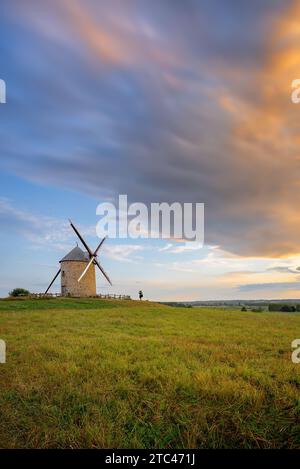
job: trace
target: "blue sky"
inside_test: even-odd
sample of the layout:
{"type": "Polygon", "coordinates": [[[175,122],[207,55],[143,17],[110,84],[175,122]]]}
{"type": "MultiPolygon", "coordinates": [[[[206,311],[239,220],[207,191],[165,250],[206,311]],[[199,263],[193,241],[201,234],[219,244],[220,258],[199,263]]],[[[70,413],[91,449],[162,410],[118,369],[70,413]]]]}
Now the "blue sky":
{"type": "MultiPolygon", "coordinates": [[[[146,298],[159,300],[299,297],[300,263],[298,232],[299,224],[299,107],[290,103],[290,83],[300,75],[299,29],[299,1],[278,0],[254,1],[132,1],[54,0],[21,2],[1,0],[0,76],[7,84],[7,104],[0,104],[0,228],[1,246],[0,295],[5,296],[10,289],[19,286],[42,292],[57,269],[59,259],[77,242],[67,223],[69,217],[84,231],[91,245],[96,246],[96,207],[100,202],[117,200],[119,194],[127,194],[130,202],[205,202],[205,246],[200,248],[166,240],[107,240],[101,259],[113,282],[112,288],[99,276],[98,291],[136,295],[142,287],[146,298]]],[[[59,291],[59,281],[53,289],[59,291]]]]}

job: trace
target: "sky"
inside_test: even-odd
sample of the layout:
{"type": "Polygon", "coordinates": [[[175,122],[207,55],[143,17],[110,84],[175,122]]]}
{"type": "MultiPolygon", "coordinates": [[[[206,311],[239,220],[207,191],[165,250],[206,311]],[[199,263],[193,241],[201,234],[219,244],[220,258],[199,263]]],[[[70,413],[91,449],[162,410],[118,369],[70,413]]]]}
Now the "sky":
{"type": "MultiPolygon", "coordinates": [[[[0,23],[0,78],[6,82],[7,102],[0,107],[0,297],[16,286],[35,292],[43,292],[58,269],[59,261],[77,242],[68,224],[68,217],[79,227],[92,247],[98,244],[95,228],[99,219],[95,209],[100,202],[115,202],[120,194],[127,194],[129,202],[196,202],[205,204],[205,246],[173,240],[107,239],[100,253],[100,261],[112,280],[112,288],[99,273],[97,277],[98,292],[137,295],[141,288],[146,298],[157,300],[188,300],[278,298],[300,298],[300,187],[299,182],[300,106],[291,102],[291,82],[300,77],[300,0],[184,0],[113,0],[109,1],[95,0],[1,0],[0,23]]],[[[60,291],[58,280],[51,291],[60,291]]]]}

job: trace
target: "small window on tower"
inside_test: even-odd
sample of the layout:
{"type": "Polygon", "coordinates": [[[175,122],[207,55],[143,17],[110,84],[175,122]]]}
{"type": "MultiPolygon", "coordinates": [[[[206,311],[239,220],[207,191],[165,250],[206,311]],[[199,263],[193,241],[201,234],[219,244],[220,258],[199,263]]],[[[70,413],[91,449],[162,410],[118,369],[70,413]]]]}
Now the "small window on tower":
{"type": "Polygon", "coordinates": [[[62,271],[62,275],[64,278],[65,275],[65,271],[62,271]]]}

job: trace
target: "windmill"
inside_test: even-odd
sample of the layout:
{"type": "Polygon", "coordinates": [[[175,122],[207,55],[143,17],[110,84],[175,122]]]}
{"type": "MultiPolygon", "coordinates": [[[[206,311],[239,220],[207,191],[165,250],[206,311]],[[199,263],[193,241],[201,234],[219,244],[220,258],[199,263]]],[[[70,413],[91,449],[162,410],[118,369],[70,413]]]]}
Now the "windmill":
{"type": "Polygon", "coordinates": [[[70,225],[86,250],[85,252],[77,246],[68,253],[64,258],[60,260],[61,267],[52,280],[45,292],[46,295],[60,273],[61,275],[61,292],[62,296],[70,295],[73,296],[92,296],[96,295],[95,267],[98,267],[102,274],[111,286],[112,284],[108,276],[97,259],[98,253],[106,238],[105,236],[94,251],[90,249],[90,248],[80,233],[70,219],[70,225]]]}

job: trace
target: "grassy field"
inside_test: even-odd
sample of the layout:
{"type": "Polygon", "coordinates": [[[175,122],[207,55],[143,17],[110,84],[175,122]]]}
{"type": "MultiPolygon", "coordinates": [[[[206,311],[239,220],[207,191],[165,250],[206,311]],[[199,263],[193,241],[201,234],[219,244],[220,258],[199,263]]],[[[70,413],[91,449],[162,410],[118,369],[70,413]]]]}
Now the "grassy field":
{"type": "Polygon", "coordinates": [[[52,299],[40,300],[0,301],[0,338],[7,342],[7,364],[0,364],[0,447],[61,448],[155,448],[300,448],[300,366],[291,362],[291,341],[300,337],[300,313],[253,313],[211,308],[173,308],[148,302],[119,301],[92,299],[52,299]]]}

